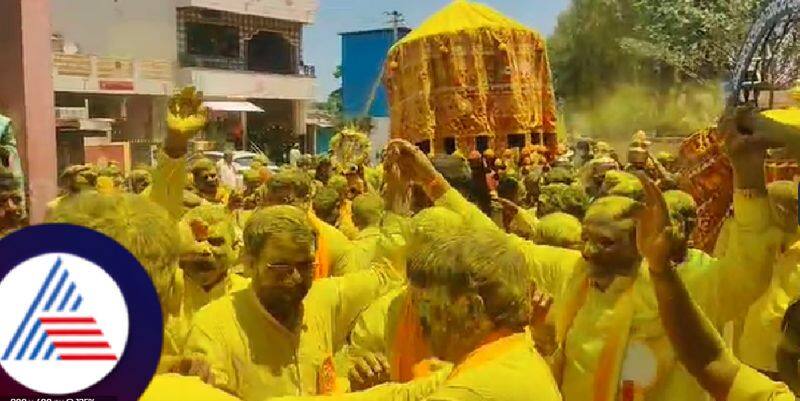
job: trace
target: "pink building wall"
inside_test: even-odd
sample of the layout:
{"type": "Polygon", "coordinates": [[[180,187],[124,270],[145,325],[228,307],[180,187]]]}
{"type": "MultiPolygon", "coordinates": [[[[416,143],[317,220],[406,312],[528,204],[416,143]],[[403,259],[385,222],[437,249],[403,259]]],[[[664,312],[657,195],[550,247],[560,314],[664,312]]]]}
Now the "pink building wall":
{"type": "Polygon", "coordinates": [[[0,102],[0,111],[12,119],[17,136],[19,151],[26,177],[31,223],[38,223],[43,220],[47,203],[57,195],[56,141],[50,41],[50,0],[1,0],[0,13],[3,17],[0,26],[0,102]]]}

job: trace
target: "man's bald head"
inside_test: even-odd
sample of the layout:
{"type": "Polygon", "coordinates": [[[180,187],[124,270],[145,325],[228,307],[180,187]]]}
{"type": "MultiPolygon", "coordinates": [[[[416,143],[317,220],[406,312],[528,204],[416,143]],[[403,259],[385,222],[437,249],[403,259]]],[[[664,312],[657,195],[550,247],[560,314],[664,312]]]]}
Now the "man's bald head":
{"type": "Polygon", "coordinates": [[[384,202],[381,196],[374,192],[370,192],[357,196],[352,203],[352,210],[353,222],[360,230],[372,226],[379,226],[383,217],[385,207],[384,202]]]}

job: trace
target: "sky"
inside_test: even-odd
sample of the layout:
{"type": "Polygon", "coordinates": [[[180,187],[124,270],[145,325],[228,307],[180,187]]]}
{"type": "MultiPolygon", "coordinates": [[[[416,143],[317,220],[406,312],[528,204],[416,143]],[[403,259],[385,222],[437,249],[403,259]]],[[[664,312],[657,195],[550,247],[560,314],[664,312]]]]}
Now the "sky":
{"type": "MultiPolygon", "coordinates": [[[[317,82],[317,97],[321,100],[327,98],[327,94],[339,87],[339,82],[332,75],[336,67],[341,62],[341,38],[338,33],[388,27],[388,18],[383,12],[396,10],[404,14],[407,27],[415,28],[429,16],[449,3],[452,0],[319,0],[319,8],[314,24],[307,27],[304,32],[304,63],[316,66],[317,82]]],[[[484,3],[536,30],[546,36],[550,35],[555,27],[557,17],[569,4],[570,0],[479,0],[484,3]]]]}

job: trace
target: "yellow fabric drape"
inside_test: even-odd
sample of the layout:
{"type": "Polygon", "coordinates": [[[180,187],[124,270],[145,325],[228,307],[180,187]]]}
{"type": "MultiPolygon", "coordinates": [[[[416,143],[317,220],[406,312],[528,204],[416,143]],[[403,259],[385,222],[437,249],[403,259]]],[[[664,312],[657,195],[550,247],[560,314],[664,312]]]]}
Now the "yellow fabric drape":
{"type": "Polygon", "coordinates": [[[544,39],[536,32],[486,6],[464,0],[457,0],[438,12],[391,49],[387,60],[386,79],[391,115],[391,137],[408,139],[413,142],[450,137],[463,138],[484,135],[496,136],[494,144],[504,148],[505,135],[515,133],[542,133],[555,134],[556,113],[548,59],[544,39]]]}

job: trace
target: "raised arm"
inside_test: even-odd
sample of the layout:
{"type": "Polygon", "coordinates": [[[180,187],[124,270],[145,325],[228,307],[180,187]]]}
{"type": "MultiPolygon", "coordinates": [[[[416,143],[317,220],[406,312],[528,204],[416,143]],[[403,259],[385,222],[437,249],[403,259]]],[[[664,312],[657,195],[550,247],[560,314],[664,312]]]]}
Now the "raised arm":
{"type": "MultiPolygon", "coordinates": [[[[415,182],[423,187],[427,195],[436,204],[460,215],[469,229],[486,230],[501,230],[494,222],[475,205],[466,199],[448,184],[446,180],[437,172],[431,162],[418,148],[404,140],[393,140],[388,147],[386,163],[390,166],[397,166],[404,179],[415,182]]],[[[539,289],[558,299],[565,282],[572,276],[574,267],[581,261],[580,252],[559,248],[538,246],[515,235],[509,235],[512,246],[520,248],[525,255],[529,266],[531,277],[539,289]]]]}
{"type": "Polygon", "coordinates": [[[399,281],[399,278],[391,276],[392,272],[388,269],[376,265],[371,268],[344,276],[319,280],[312,288],[305,302],[312,302],[324,307],[320,309],[329,313],[333,341],[336,349],[343,345],[352,328],[359,314],[378,298],[392,289],[394,281],[399,281]]]}
{"type": "Polygon", "coordinates": [[[718,325],[744,314],[753,302],[767,290],[772,276],[773,265],[781,243],[782,235],[772,218],[763,169],[766,150],[770,145],[761,134],[741,135],[738,128],[730,118],[723,118],[719,129],[726,135],[725,148],[733,166],[734,178],[734,215],[728,223],[728,236],[722,256],[705,269],[683,269],[680,273],[687,288],[709,318],[718,325]]]}
{"type": "Polygon", "coordinates": [[[149,192],[150,199],[165,208],[175,220],[179,220],[182,213],[183,192],[186,178],[186,158],[189,140],[206,125],[206,111],[202,106],[201,94],[195,91],[194,87],[187,87],[170,99],[167,121],[168,132],[161,150],[158,156],[158,163],[153,176],[153,182],[149,192]]]}
{"type": "Polygon", "coordinates": [[[667,334],[680,361],[697,380],[703,388],[719,401],[725,401],[740,367],[735,359],[726,349],[723,341],[711,323],[703,314],[693,301],[670,260],[673,241],[672,232],[668,223],[667,206],[661,193],[652,181],[640,174],[645,190],[647,203],[646,207],[639,217],[637,228],[637,244],[640,252],[647,260],[658,303],[661,320],[667,334]]]}

